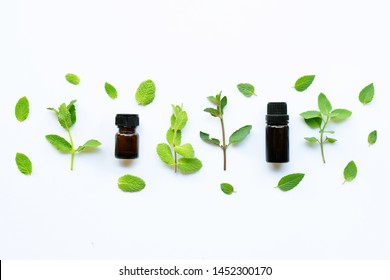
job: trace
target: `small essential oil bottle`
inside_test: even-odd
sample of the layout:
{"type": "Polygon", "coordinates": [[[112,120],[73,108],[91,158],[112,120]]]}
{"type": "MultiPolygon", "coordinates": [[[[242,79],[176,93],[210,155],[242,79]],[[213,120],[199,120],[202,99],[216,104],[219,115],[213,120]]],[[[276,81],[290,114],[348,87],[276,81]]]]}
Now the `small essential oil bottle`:
{"type": "Polygon", "coordinates": [[[288,123],[289,117],[287,114],[287,104],[284,102],[272,102],[267,104],[266,127],[266,161],[273,163],[283,163],[289,161],[289,128],[288,123]]]}
{"type": "Polygon", "coordinates": [[[119,130],[116,134],[115,153],[115,157],[121,159],[134,159],[138,158],[138,152],[139,140],[138,135],[136,132],[136,128],[139,124],[139,118],[137,114],[116,114],[115,124],[118,126],[119,130]]]}

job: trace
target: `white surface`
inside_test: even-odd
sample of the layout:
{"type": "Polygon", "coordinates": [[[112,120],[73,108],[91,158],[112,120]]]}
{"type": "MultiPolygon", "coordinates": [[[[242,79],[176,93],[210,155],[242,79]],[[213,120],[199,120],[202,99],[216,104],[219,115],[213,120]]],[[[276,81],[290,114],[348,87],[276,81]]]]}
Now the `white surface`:
{"type": "Polygon", "coordinates": [[[147,259],[388,259],[390,255],[390,226],[388,222],[390,189],[387,182],[389,147],[388,105],[389,75],[388,7],[384,1],[67,1],[0,1],[1,51],[0,129],[2,133],[0,149],[0,258],[147,259]],[[189,115],[189,122],[183,133],[183,141],[193,143],[197,156],[203,161],[202,171],[192,175],[175,174],[160,162],[155,152],[156,144],[165,140],[172,104],[183,104],[189,115]],[[291,162],[276,170],[264,162],[264,115],[268,101],[287,101],[289,106],[291,137],[291,162]],[[299,112],[316,108],[317,94],[323,91],[335,107],[351,109],[354,115],[346,122],[333,125],[338,143],[325,147],[327,165],[321,163],[319,146],[310,148],[302,137],[316,135],[300,119],[299,112]],[[72,131],[76,145],[94,137],[104,143],[98,152],[76,155],[74,172],[69,171],[70,156],[58,153],[46,142],[44,135],[51,133],[65,135],[52,113],[45,109],[77,98],[78,120],[72,131]],[[199,140],[199,129],[219,137],[220,129],[218,121],[202,111],[209,104],[206,97],[221,91],[229,98],[225,113],[228,135],[244,124],[253,124],[251,135],[238,146],[228,149],[228,172],[222,172],[222,151],[199,140]],[[114,115],[125,112],[140,114],[140,158],[128,166],[113,158],[115,126],[114,115]],[[133,97],[138,84],[149,77],[157,84],[157,98],[147,107],[138,106],[133,97]],[[141,193],[122,193],[116,186],[117,177],[129,173],[145,178],[147,186],[141,193]],[[294,172],[303,172],[307,175],[295,190],[285,193],[274,188],[281,176],[294,172]],[[30,117],[23,124],[16,121],[13,111],[17,100],[25,94],[31,102],[30,117]],[[31,177],[21,175],[14,164],[15,152],[27,153],[33,162],[34,170],[31,177]],[[318,76],[307,92],[297,93],[291,87],[299,76],[312,73],[318,76]],[[375,85],[376,95],[374,101],[365,107],[357,99],[360,90],[372,81],[375,85]],[[342,169],[353,158],[359,169],[355,182],[343,184],[342,169]],[[248,99],[238,93],[235,85],[241,81],[255,84],[258,96],[248,99]],[[103,91],[106,80],[118,88],[119,98],[111,101],[103,91]],[[225,196],[219,189],[220,182],[231,182],[238,193],[225,196]],[[64,76],[69,71],[81,76],[81,84],[75,87],[65,81],[64,76]],[[374,129],[378,129],[378,143],[371,147],[367,145],[367,134],[374,129]]]}

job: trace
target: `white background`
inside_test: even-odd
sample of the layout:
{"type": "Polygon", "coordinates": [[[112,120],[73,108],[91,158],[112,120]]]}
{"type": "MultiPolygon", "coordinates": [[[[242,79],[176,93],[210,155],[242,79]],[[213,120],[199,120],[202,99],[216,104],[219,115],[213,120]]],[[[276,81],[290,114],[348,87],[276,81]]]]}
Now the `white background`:
{"type": "Polygon", "coordinates": [[[389,64],[388,9],[385,1],[248,1],[40,1],[2,1],[0,5],[0,79],[1,83],[0,98],[0,258],[25,259],[306,259],[385,259],[390,258],[389,187],[387,180],[390,133],[388,123],[389,64]],[[189,121],[183,133],[183,141],[192,143],[203,164],[201,171],[192,175],[175,174],[159,160],[155,152],[156,144],[164,141],[171,111],[170,105],[182,103],[189,116],[189,121]],[[264,161],[264,120],[266,104],[271,101],[287,101],[290,117],[291,162],[276,169],[264,161]],[[339,142],[325,148],[327,164],[322,164],[319,147],[306,144],[302,137],[317,135],[300,120],[299,113],[316,107],[319,92],[325,92],[335,108],[345,108],[353,111],[352,117],[343,123],[329,125],[339,142]],[[71,132],[77,145],[92,137],[104,143],[97,152],[76,155],[74,172],[69,170],[70,155],[59,154],[43,137],[52,133],[66,136],[52,112],[45,109],[78,99],[76,104],[78,119],[71,132]],[[222,151],[199,140],[199,129],[220,137],[219,121],[201,110],[210,105],[206,97],[221,91],[229,98],[224,117],[228,134],[246,124],[254,125],[251,134],[240,144],[228,149],[228,171],[222,171],[222,151]],[[128,164],[113,157],[115,127],[114,118],[116,113],[139,113],[140,158],[128,164]],[[156,100],[143,108],[135,103],[134,95],[139,82],[152,78],[157,86],[156,100]],[[117,188],[117,178],[128,173],[143,177],[148,186],[140,193],[124,193],[117,188]],[[307,175],[297,188],[286,193],[274,188],[281,176],[301,171],[307,175]],[[14,117],[14,106],[21,96],[29,97],[31,110],[28,120],[20,124],[14,117]],[[33,175],[24,177],[17,169],[14,160],[16,151],[27,154],[33,162],[33,175]],[[314,83],[306,92],[300,93],[291,88],[297,78],[306,74],[317,74],[314,83]],[[357,100],[360,90],[373,81],[377,93],[371,104],[364,106],[357,100]],[[356,180],[343,185],[343,168],[353,158],[359,169],[356,180]],[[247,98],[237,92],[236,85],[241,82],[249,82],[255,85],[258,96],[247,98]],[[112,101],[104,91],[104,82],[112,83],[120,93],[118,99],[112,101]],[[236,193],[227,197],[218,187],[223,181],[235,185],[236,193]],[[82,80],[78,86],[70,85],[63,76],[70,72],[78,74],[82,80]],[[378,129],[378,143],[368,148],[367,134],[374,129],[378,129]]]}

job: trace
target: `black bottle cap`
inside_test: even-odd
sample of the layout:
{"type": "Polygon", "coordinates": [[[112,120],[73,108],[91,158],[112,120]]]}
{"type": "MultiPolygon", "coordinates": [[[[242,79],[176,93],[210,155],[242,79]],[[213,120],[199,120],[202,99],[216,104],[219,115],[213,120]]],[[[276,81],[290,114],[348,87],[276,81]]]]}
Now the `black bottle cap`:
{"type": "Polygon", "coordinates": [[[129,127],[127,128],[135,127],[139,125],[139,118],[138,114],[118,114],[116,115],[115,124],[119,127],[129,127]]]}
{"type": "Polygon", "coordinates": [[[283,102],[269,102],[267,106],[267,111],[266,120],[268,124],[270,124],[283,125],[288,123],[289,117],[287,113],[287,103],[283,102]]]}

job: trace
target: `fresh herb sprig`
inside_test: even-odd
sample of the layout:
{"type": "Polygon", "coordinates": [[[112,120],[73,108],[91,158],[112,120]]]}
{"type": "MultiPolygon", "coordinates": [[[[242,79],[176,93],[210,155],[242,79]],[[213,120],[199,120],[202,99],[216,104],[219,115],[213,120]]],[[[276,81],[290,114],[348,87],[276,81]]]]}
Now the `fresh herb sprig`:
{"type": "Polygon", "coordinates": [[[62,137],[54,134],[47,135],[45,136],[48,142],[54,146],[58,151],[66,153],[71,153],[71,159],[70,170],[73,170],[75,154],[87,150],[93,149],[101,145],[99,141],[92,139],[86,141],[84,145],[80,146],[76,149],[73,140],[70,129],[76,122],[76,110],[75,106],[76,100],[73,100],[67,105],[64,103],[61,104],[58,109],[52,108],[46,108],[52,111],[57,115],[60,125],[67,131],[69,138],[69,142],[62,137]]]}
{"type": "Polygon", "coordinates": [[[204,111],[211,114],[211,116],[219,118],[221,123],[222,133],[222,145],[220,140],[216,138],[210,138],[209,134],[204,132],[200,131],[200,138],[206,142],[220,147],[223,152],[223,169],[226,170],[227,164],[226,152],[228,147],[232,144],[237,144],[244,140],[250,132],[252,127],[251,125],[247,125],[242,127],[234,132],[229,138],[229,143],[226,142],[226,136],[224,120],[223,116],[224,114],[224,109],[227,104],[227,97],[225,96],[221,97],[222,91],[214,96],[210,96],[206,98],[210,101],[217,107],[215,108],[208,108],[204,109],[204,111]]]}
{"type": "Polygon", "coordinates": [[[330,102],[324,94],[320,93],[318,97],[318,105],[319,111],[315,110],[312,110],[301,113],[300,115],[305,121],[308,126],[312,128],[319,128],[320,138],[312,137],[306,137],[304,138],[307,142],[312,143],[320,143],[321,153],[323,163],[325,163],[324,146],[323,148],[324,143],[333,143],[337,141],[337,139],[325,136],[325,139],[323,134],[334,134],[334,131],[325,130],[330,121],[340,122],[350,117],[352,113],[351,111],[344,109],[338,109],[332,110],[332,106],[330,102]]]}
{"type": "Polygon", "coordinates": [[[170,166],[173,166],[175,173],[179,170],[183,173],[192,173],[196,172],[201,169],[202,163],[199,159],[195,157],[195,153],[193,148],[191,144],[188,143],[181,145],[182,132],[188,120],[188,117],[186,111],[184,111],[182,106],[172,105],[173,113],[171,117],[171,125],[166,134],[166,139],[169,144],[161,143],[157,145],[156,150],[158,155],[163,162],[170,166]]]}

